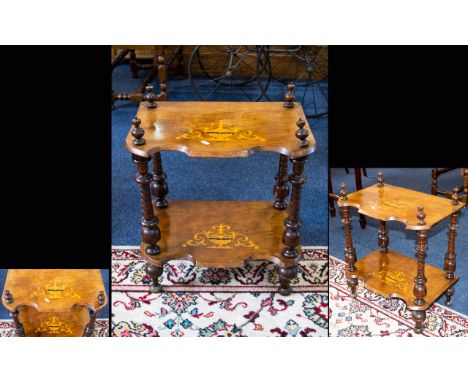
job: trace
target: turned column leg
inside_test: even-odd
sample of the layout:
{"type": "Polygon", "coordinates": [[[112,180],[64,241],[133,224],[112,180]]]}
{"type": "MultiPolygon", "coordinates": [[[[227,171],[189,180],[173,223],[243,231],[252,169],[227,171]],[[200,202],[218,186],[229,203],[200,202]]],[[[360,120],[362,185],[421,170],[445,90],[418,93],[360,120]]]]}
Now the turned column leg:
{"type": "Polygon", "coordinates": [[[150,185],[152,178],[151,174],[148,171],[148,164],[150,158],[140,157],[133,154],[132,157],[135,164],[136,162],[138,169],[138,173],[136,179],[137,182],[140,186],[141,199],[143,212],[143,217],[141,221],[141,236],[142,240],[145,245],[145,253],[151,257],[160,253],[160,249],[157,244],[160,239],[160,231],[158,225],[157,225],[159,221],[157,217],[154,213],[151,201],[150,185]]]}
{"type": "Polygon", "coordinates": [[[347,278],[347,283],[351,291],[351,296],[355,297],[358,283],[358,278],[354,275],[350,275],[348,272],[355,272],[356,270],[355,264],[357,260],[355,249],[353,246],[351,231],[351,225],[352,221],[350,217],[349,211],[349,207],[343,205],[340,209],[340,213],[342,218],[341,222],[344,226],[345,240],[345,261],[347,265],[347,269],[348,273],[347,278]]]}
{"type": "Polygon", "coordinates": [[[289,195],[288,174],[288,156],[281,154],[280,156],[278,172],[275,178],[276,182],[273,188],[273,193],[276,199],[274,203],[274,208],[278,210],[282,210],[286,209],[287,205],[285,198],[289,195]]]}
{"type": "Polygon", "coordinates": [[[129,51],[130,57],[130,69],[132,73],[132,78],[137,78],[138,72],[138,67],[136,59],[136,54],[134,49],[133,49],[129,51]]]}
{"type": "Polygon", "coordinates": [[[289,177],[289,181],[292,185],[291,199],[287,217],[284,222],[285,226],[283,233],[282,241],[285,246],[282,253],[286,257],[291,258],[295,258],[299,255],[296,249],[300,244],[300,229],[302,225],[302,222],[300,218],[301,196],[302,185],[308,180],[303,174],[304,166],[307,161],[307,156],[299,158],[292,159],[293,165],[293,172],[289,177]]]}
{"type": "Polygon", "coordinates": [[[168,193],[168,186],[166,181],[167,177],[163,170],[162,163],[161,153],[157,152],[152,156],[153,168],[153,182],[151,185],[151,192],[155,199],[155,203],[156,207],[161,208],[167,208],[168,204],[166,197],[168,193]]]}
{"type": "Polygon", "coordinates": [[[161,101],[166,101],[168,100],[167,89],[167,78],[168,80],[167,66],[165,60],[165,47],[159,47],[158,50],[158,55],[157,59],[158,63],[158,77],[160,85],[160,93],[157,98],[161,101]]]}
{"type": "Polygon", "coordinates": [[[279,283],[280,281],[279,293],[284,296],[288,296],[292,293],[292,289],[290,285],[291,281],[297,274],[297,268],[298,267],[294,266],[289,268],[279,267],[278,269],[279,283]]]}
{"type": "Polygon", "coordinates": [[[158,293],[162,290],[162,286],[159,281],[159,277],[161,276],[163,272],[163,268],[162,267],[158,267],[152,264],[147,263],[145,269],[146,273],[152,278],[152,284],[151,288],[150,288],[153,293],[158,293]]]}
{"type": "MultiPolygon", "coordinates": [[[[360,168],[354,168],[355,180],[356,189],[357,191],[362,189],[362,178],[361,173],[362,169],[360,168]]],[[[366,226],[366,220],[364,215],[363,214],[359,214],[359,223],[361,228],[364,229],[366,226]]]]}
{"type": "MultiPolygon", "coordinates": [[[[283,232],[282,241],[285,246],[282,253],[284,257],[291,258],[296,258],[301,255],[299,254],[296,248],[300,246],[301,242],[300,237],[300,230],[302,223],[300,216],[301,198],[302,186],[307,180],[303,173],[305,164],[308,158],[309,157],[305,156],[300,158],[292,159],[293,165],[292,173],[289,177],[289,181],[292,185],[291,197],[288,212],[288,216],[284,222],[285,228],[283,232]]],[[[289,295],[291,292],[290,282],[295,276],[297,272],[297,267],[295,266],[288,268],[280,267],[278,271],[280,282],[279,293],[283,295],[289,295]]]]}
{"type": "MultiPolygon", "coordinates": [[[[426,284],[427,280],[425,276],[425,263],[426,253],[428,249],[427,244],[427,230],[421,230],[417,231],[418,243],[416,247],[417,255],[417,273],[414,282],[413,295],[415,296],[414,305],[421,306],[425,304],[424,298],[427,294],[427,289],[426,284]]],[[[413,311],[412,313],[416,323],[415,329],[414,329],[416,333],[422,333],[422,323],[425,318],[425,311],[413,311]]]]}
{"type": "Polygon", "coordinates": [[[16,336],[21,337],[25,337],[25,333],[24,328],[23,326],[19,320],[18,315],[19,317],[19,312],[17,309],[14,311],[9,313],[10,318],[13,320],[15,328],[15,332],[16,336]]]}
{"type": "Polygon", "coordinates": [[[84,335],[85,337],[89,337],[92,336],[93,333],[95,328],[96,316],[97,314],[95,310],[89,307],[88,308],[90,319],[89,323],[87,324],[85,328],[84,335]]]}
{"type": "MultiPolygon", "coordinates": [[[[335,206],[334,199],[329,196],[328,198],[329,204],[329,212],[331,217],[335,217],[336,215],[336,210],[335,206]]],[[[330,169],[328,169],[328,195],[334,194],[333,193],[333,189],[331,175],[330,169]]]]}
{"type": "MultiPolygon", "coordinates": [[[[445,273],[445,278],[450,280],[454,279],[454,273],[456,269],[455,239],[458,227],[457,222],[459,213],[457,212],[451,215],[449,226],[449,234],[448,249],[445,255],[444,267],[445,273]]],[[[446,291],[445,296],[446,297],[445,301],[446,305],[451,306],[452,304],[452,297],[456,291],[453,286],[446,291]]]]}
{"type": "Polygon", "coordinates": [[[388,251],[388,246],[389,242],[388,231],[386,224],[386,222],[381,220],[380,222],[379,220],[378,242],[378,246],[380,247],[380,252],[383,253],[387,253],[388,251]]]}

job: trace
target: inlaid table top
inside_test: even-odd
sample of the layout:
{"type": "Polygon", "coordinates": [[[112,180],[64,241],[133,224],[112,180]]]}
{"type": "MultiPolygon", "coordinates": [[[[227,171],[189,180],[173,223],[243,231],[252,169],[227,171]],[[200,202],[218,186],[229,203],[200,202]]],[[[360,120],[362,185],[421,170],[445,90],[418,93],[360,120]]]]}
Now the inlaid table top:
{"type": "Polygon", "coordinates": [[[9,269],[7,275],[4,291],[8,290],[11,294],[13,298],[13,302],[7,302],[4,292],[2,295],[2,303],[9,311],[13,311],[20,306],[30,306],[35,308],[39,312],[61,312],[70,311],[74,305],[92,306],[97,311],[103,309],[107,302],[107,298],[100,270],[95,269],[9,269]],[[98,301],[98,296],[102,290],[104,298],[98,301]]]}
{"type": "Polygon", "coordinates": [[[337,199],[338,206],[350,206],[358,208],[358,212],[364,215],[377,219],[385,221],[395,220],[404,223],[407,229],[414,230],[425,230],[429,228],[464,207],[466,205],[459,201],[457,205],[452,204],[452,200],[395,186],[386,183],[381,187],[377,184],[349,194],[347,196],[347,200],[337,199]],[[417,216],[419,207],[424,207],[423,211],[426,216],[422,219],[426,224],[419,224],[419,220],[417,216]]]}
{"type": "Polygon", "coordinates": [[[137,146],[133,144],[132,127],[126,139],[126,146],[129,151],[139,156],[148,157],[152,154],[161,151],[171,150],[183,152],[192,157],[246,157],[257,151],[267,151],[278,152],[288,156],[293,159],[310,154],[315,150],[316,143],[306,119],[304,112],[300,103],[294,103],[294,107],[288,108],[284,107],[282,102],[158,102],[156,108],[147,108],[147,102],[141,102],[137,115],[141,122],[140,126],[144,131],[143,137],[145,144],[137,146]],[[295,136],[298,129],[297,122],[300,118],[306,122],[304,128],[308,133],[308,146],[301,145],[301,140],[295,136]]]}

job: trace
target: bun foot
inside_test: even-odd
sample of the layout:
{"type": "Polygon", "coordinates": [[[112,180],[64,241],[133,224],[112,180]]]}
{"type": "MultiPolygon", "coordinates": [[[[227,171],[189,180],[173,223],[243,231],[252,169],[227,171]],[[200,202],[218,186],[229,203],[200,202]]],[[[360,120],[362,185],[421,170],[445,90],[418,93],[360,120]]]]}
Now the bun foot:
{"type": "Polygon", "coordinates": [[[145,269],[146,273],[152,278],[152,284],[150,287],[151,292],[156,293],[157,293],[161,292],[162,288],[162,286],[159,282],[159,278],[162,274],[163,272],[163,268],[150,264],[147,263],[145,269]]]}
{"type": "Polygon", "coordinates": [[[349,275],[347,281],[347,285],[349,286],[350,290],[350,296],[354,298],[354,297],[358,296],[357,295],[358,277],[354,275],[349,275]]]}
{"type": "Polygon", "coordinates": [[[278,291],[282,296],[288,296],[292,293],[292,289],[290,285],[292,279],[296,276],[297,272],[297,270],[296,266],[294,266],[290,268],[285,268],[281,267],[278,269],[278,273],[280,284],[278,291]]]}
{"type": "Polygon", "coordinates": [[[426,311],[424,310],[420,310],[422,311],[412,311],[412,317],[415,322],[414,332],[417,334],[422,334],[424,329],[422,325],[426,318],[426,311]]]}

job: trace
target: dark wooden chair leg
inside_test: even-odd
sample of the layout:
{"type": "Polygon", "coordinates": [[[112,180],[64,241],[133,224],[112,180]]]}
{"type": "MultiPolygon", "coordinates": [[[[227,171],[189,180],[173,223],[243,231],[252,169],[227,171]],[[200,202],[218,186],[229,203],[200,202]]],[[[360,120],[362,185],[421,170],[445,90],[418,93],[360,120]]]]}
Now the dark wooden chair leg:
{"type": "Polygon", "coordinates": [[[367,178],[368,176],[366,168],[362,168],[363,175],[367,178]]]}
{"type": "Polygon", "coordinates": [[[141,222],[141,236],[142,240],[145,245],[145,251],[148,256],[154,256],[160,254],[160,249],[157,243],[160,239],[161,235],[158,225],[159,220],[158,219],[154,212],[151,200],[150,184],[152,180],[152,176],[148,171],[148,166],[149,158],[142,157],[132,154],[133,162],[137,164],[138,170],[136,181],[140,186],[141,199],[143,212],[143,218],[141,222]]]}
{"type": "Polygon", "coordinates": [[[156,266],[152,264],[146,263],[145,271],[152,279],[152,283],[151,288],[150,288],[153,293],[157,293],[161,292],[162,288],[163,288],[159,281],[159,277],[161,276],[163,272],[163,268],[159,267],[156,266]]]}
{"type": "Polygon", "coordinates": [[[432,171],[432,179],[431,194],[433,195],[437,195],[438,185],[438,173],[437,168],[433,168],[432,171]]]}
{"type": "Polygon", "coordinates": [[[336,216],[336,210],[334,200],[330,195],[333,194],[333,189],[331,175],[330,169],[328,169],[328,192],[329,210],[331,218],[336,216]]]}
{"type": "Polygon", "coordinates": [[[468,168],[463,168],[463,191],[462,202],[465,202],[463,203],[468,204],[468,168]]]}
{"type": "Polygon", "coordinates": [[[297,267],[296,266],[289,268],[279,267],[278,269],[279,283],[280,281],[279,293],[284,296],[288,296],[292,293],[292,289],[290,285],[291,281],[297,274],[297,267]]]}
{"type": "Polygon", "coordinates": [[[151,185],[151,192],[155,199],[155,203],[156,207],[161,208],[167,208],[168,204],[166,197],[168,193],[168,185],[166,181],[167,177],[163,170],[161,154],[162,153],[158,152],[152,155],[153,167],[153,181],[151,185]]]}
{"type": "Polygon", "coordinates": [[[130,69],[132,74],[132,78],[137,78],[138,76],[138,68],[139,70],[137,63],[135,50],[133,49],[131,49],[129,53],[130,55],[130,69]]]}
{"type": "Polygon", "coordinates": [[[158,77],[160,85],[160,93],[158,96],[158,100],[163,101],[167,101],[168,97],[167,93],[168,89],[167,83],[168,77],[168,71],[165,59],[165,52],[166,50],[164,46],[158,47],[157,61],[158,63],[157,69],[158,73],[158,77]]]}
{"type": "Polygon", "coordinates": [[[274,208],[278,210],[283,210],[287,208],[287,204],[285,200],[289,194],[288,173],[288,156],[281,154],[280,157],[278,171],[277,175],[275,177],[276,182],[273,188],[273,194],[275,197],[274,208]]]}
{"type": "Polygon", "coordinates": [[[20,321],[19,320],[19,311],[17,310],[13,311],[15,312],[10,312],[9,315],[12,320],[13,320],[15,328],[15,332],[16,336],[21,337],[25,337],[25,333],[24,328],[20,321]]]}
{"type": "MultiPolygon", "coordinates": [[[[362,185],[361,168],[354,168],[355,180],[356,190],[360,190],[362,189],[362,185]]],[[[360,214],[359,215],[359,223],[361,228],[364,229],[366,226],[366,220],[364,215],[360,214]]]]}

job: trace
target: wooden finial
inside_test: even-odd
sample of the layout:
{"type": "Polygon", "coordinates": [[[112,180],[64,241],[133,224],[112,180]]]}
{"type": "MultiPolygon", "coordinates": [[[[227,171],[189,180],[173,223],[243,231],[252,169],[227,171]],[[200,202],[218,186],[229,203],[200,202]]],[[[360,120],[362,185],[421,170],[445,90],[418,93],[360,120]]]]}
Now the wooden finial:
{"type": "Polygon", "coordinates": [[[294,107],[295,95],[294,96],[295,85],[291,83],[287,85],[287,92],[284,97],[285,101],[283,105],[287,108],[292,108],[294,107]]]}
{"type": "Polygon", "coordinates": [[[426,223],[424,219],[426,216],[426,214],[424,212],[424,207],[422,206],[418,206],[417,208],[418,212],[417,215],[418,221],[418,225],[425,225],[426,223]]]}
{"type": "Polygon", "coordinates": [[[384,177],[382,172],[380,170],[377,174],[378,187],[383,187],[384,185],[384,177]]]}
{"type": "Polygon", "coordinates": [[[156,108],[157,105],[155,101],[156,101],[156,96],[153,92],[154,87],[152,85],[148,85],[145,87],[146,93],[143,98],[147,103],[147,108],[156,108]]]}
{"type": "Polygon", "coordinates": [[[459,200],[460,198],[458,194],[460,190],[458,187],[456,187],[453,189],[452,198],[452,205],[457,205],[459,204],[459,200]]]}
{"type": "Polygon", "coordinates": [[[300,145],[302,147],[306,147],[309,145],[309,141],[307,139],[309,133],[304,127],[306,123],[301,117],[296,123],[298,127],[298,129],[295,134],[296,137],[301,140],[300,145]]]}
{"type": "Polygon", "coordinates": [[[6,303],[10,304],[14,302],[14,300],[12,295],[9,290],[5,290],[4,294],[6,303]]]}
{"type": "Polygon", "coordinates": [[[347,197],[346,185],[343,181],[343,183],[341,183],[341,189],[339,195],[339,196],[341,200],[345,200],[349,199],[347,197]]]}
{"type": "Polygon", "coordinates": [[[103,305],[105,301],[105,296],[103,291],[100,291],[98,295],[98,299],[97,297],[98,303],[99,305],[103,305]]]}
{"type": "Polygon", "coordinates": [[[143,137],[145,131],[140,127],[141,121],[139,118],[135,117],[132,121],[134,128],[131,133],[134,138],[136,138],[131,142],[136,146],[140,146],[145,144],[145,140],[143,137]]]}

